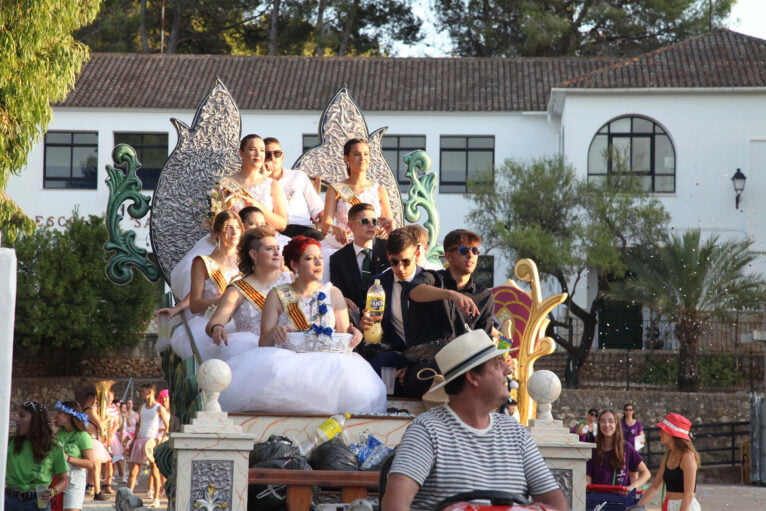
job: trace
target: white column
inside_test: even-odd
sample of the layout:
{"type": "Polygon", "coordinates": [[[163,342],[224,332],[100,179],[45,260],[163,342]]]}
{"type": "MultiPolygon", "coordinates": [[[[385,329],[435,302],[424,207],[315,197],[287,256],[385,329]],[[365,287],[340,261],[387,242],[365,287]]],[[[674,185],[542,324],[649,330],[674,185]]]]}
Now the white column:
{"type": "Polygon", "coordinates": [[[176,496],[169,510],[188,511],[196,504],[198,508],[209,509],[219,508],[234,511],[247,511],[248,468],[249,454],[253,447],[254,435],[243,434],[241,426],[234,425],[225,412],[221,412],[217,400],[217,395],[229,385],[231,378],[230,368],[223,361],[213,359],[202,364],[198,370],[198,383],[206,399],[202,411],[197,413],[191,424],[185,425],[181,433],[171,433],[170,438],[175,460],[176,496]]]}
{"type": "MultiPolygon", "coordinates": [[[[8,434],[11,391],[11,383],[15,305],[16,291],[17,265],[15,251],[7,248],[0,248],[0,439],[4,439],[0,444],[0,486],[5,487],[6,470],[5,461],[7,457],[7,442],[8,434]]],[[[0,495],[0,509],[4,509],[4,490],[0,495]]]]}

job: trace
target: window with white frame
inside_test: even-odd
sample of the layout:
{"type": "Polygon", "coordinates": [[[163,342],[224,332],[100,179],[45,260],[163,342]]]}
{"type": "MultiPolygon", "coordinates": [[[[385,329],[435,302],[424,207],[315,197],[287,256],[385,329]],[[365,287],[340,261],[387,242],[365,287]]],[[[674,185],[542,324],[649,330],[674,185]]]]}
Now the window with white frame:
{"type": "Polygon", "coordinates": [[[670,137],[660,125],[648,118],[637,116],[624,116],[604,124],[591,141],[588,156],[588,178],[590,182],[606,180],[609,174],[620,170],[632,173],[638,177],[646,191],[658,193],[675,193],[675,151],[670,137]]]}

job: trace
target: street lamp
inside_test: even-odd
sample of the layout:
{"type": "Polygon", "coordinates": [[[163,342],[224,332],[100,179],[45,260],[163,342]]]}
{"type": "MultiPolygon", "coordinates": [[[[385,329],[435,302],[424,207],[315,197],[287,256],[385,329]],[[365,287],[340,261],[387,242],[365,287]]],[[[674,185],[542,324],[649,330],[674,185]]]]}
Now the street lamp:
{"type": "Polygon", "coordinates": [[[739,168],[737,168],[736,172],[731,178],[736,195],[735,202],[735,209],[738,209],[740,201],[741,195],[744,189],[747,177],[743,174],[739,168]]]}

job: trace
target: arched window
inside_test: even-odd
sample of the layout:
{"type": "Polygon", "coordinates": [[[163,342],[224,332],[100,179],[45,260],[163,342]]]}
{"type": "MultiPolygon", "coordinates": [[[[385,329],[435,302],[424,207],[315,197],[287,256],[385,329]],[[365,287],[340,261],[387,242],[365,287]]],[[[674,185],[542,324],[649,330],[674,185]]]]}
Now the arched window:
{"type": "Polygon", "coordinates": [[[661,126],[649,119],[637,116],[625,116],[613,120],[602,126],[591,142],[588,154],[588,179],[594,181],[605,180],[608,174],[617,170],[617,166],[622,162],[623,170],[632,172],[639,176],[645,190],[658,193],[675,193],[675,152],[670,138],[661,126]]]}

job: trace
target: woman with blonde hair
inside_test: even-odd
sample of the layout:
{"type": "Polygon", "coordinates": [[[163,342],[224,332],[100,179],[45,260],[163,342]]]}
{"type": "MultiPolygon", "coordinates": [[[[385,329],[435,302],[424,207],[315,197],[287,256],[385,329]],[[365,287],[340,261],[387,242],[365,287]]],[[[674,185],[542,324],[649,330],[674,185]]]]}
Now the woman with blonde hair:
{"type": "Polygon", "coordinates": [[[639,501],[637,505],[646,505],[664,483],[665,487],[665,495],[662,505],[662,511],[700,511],[701,507],[695,496],[696,486],[696,475],[700,462],[700,457],[691,440],[690,433],[691,422],[687,418],[675,413],[669,413],[662,422],[655,424],[660,430],[660,442],[665,448],[665,456],[650,487],[639,501]]]}

